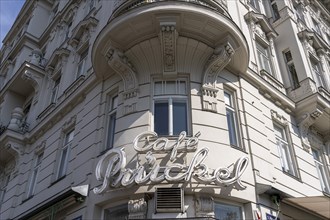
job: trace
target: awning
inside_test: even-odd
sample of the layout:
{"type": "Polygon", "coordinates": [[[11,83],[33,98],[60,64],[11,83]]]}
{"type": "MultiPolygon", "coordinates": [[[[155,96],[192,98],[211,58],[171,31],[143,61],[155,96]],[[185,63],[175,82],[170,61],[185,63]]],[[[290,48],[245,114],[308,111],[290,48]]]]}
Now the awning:
{"type": "Polygon", "coordinates": [[[313,197],[305,197],[291,198],[287,198],[283,199],[283,202],[295,206],[300,209],[305,209],[310,211],[314,213],[327,219],[330,219],[330,197],[324,196],[315,196],[313,197]]]}

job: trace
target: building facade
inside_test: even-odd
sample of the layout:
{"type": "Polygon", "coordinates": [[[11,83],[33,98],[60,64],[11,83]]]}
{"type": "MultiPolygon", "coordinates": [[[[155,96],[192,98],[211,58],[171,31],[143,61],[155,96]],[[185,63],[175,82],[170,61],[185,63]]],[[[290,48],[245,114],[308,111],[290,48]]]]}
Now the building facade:
{"type": "Polygon", "coordinates": [[[266,219],[297,220],[330,219],[330,1],[306,0],[95,0],[34,0],[25,2],[13,26],[4,39],[0,55],[0,219],[171,219],[178,218],[235,220],[266,219]]]}

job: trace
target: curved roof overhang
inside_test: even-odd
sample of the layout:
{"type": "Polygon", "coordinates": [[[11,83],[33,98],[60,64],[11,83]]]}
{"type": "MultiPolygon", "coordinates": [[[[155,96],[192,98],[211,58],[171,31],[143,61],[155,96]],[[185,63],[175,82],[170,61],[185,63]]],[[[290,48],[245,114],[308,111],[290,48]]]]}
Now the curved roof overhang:
{"type": "Polygon", "coordinates": [[[146,40],[159,37],[162,29],[162,24],[174,25],[176,30],[177,35],[193,39],[202,42],[210,47],[214,49],[215,53],[221,45],[226,45],[229,43],[234,52],[225,66],[238,74],[245,73],[248,66],[249,54],[247,42],[243,34],[237,25],[226,15],[205,7],[201,7],[190,3],[178,2],[175,3],[167,1],[137,7],[111,20],[107,24],[98,36],[93,46],[92,53],[92,61],[95,72],[97,76],[102,78],[108,71],[109,65],[107,60],[107,56],[113,56],[108,54],[111,48],[115,48],[124,53],[134,46],[146,40]]]}

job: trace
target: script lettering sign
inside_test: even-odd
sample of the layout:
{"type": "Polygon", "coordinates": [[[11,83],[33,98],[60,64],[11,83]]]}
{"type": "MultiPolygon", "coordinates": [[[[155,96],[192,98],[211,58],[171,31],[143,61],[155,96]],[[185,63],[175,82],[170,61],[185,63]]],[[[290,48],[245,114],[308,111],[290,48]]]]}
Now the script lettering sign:
{"type": "Polygon", "coordinates": [[[109,188],[127,187],[133,184],[143,185],[149,182],[155,184],[166,180],[168,183],[186,182],[190,181],[192,177],[196,178],[199,182],[209,184],[223,185],[227,186],[236,183],[242,188],[246,188],[241,181],[241,177],[247,167],[249,160],[247,156],[242,157],[236,161],[233,171],[226,167],[221,167],[214,169],[209,169],[204,162],[208,155],[209,149],[204,147],[197,150],[199,132],[192,138],[186,138],[186,132],[181,132],[177,139],[173,141],[163,137],[159,138],[155,132],[148,131],[142,133],[135,138],[133,142],[134,148],[138,154],[145,154],[146,163],[138,166],[134,169],[127,168],[126,156],[124,148],[115,148],[110,150],[103,155],[96,167],[96,177],[98,181],[103,181],[102,185],[93,189],[95,194],[100,194],[104,192],[109,188]],[[160,162],[157,162],[156,158],[152,153],[170,153],[170,161],[175,161],[177,157],[177,152],[195,152],[190,162],[186,165],[175,162],[165,167],[160,167],[160,162]],[[145,140],[147,140],[143,146],[138,146],[138,143],[145,140]],[[160,174],[160,168],[164,170],[160,174]],[[155,141],[148,141],[151,139],[155,141]]]}

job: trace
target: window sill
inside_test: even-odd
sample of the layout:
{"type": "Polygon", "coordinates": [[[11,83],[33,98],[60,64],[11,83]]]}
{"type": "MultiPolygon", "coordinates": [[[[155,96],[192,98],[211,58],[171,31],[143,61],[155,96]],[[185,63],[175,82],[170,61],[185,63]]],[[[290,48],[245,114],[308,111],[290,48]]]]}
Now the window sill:
{"type": "Polygon", "coordinates": [[[248,154],[248,153],[244,148],[233,145],[230,145],[232,148],[240,151],[246,154],[248,154]]]}
{"type": "Polygon", "coordinates": [[[289,173],[286,171],[282,170],[283,173],[292,178],[302,183],[301,179],[297,176],[293,176],[295,175],[289,173]]]}
{"type": "Polygon", "coordinates": [[[34,195],[32,195],[22,200],[21,204],[22,204],[28,201],[34,197],[34,195]]]}
{"type": "Polygon", "coordinates": [[[48,188],[52,187],[54,185],[62,180],[67,176],[65,175],[57,179],[53,182],[52,182],[48,188]]]}

